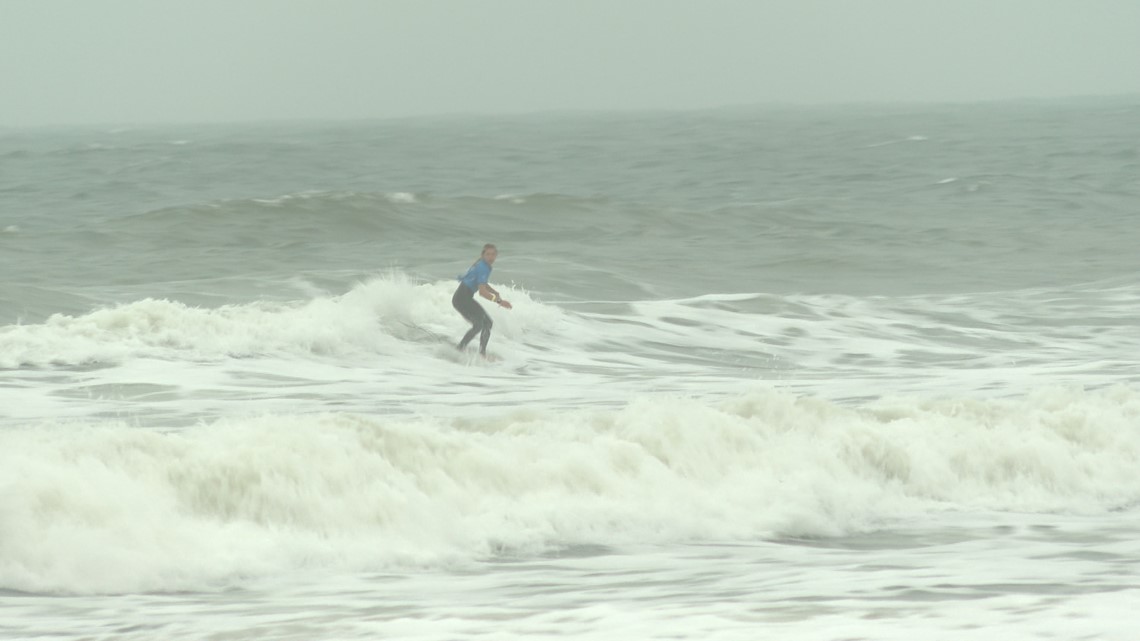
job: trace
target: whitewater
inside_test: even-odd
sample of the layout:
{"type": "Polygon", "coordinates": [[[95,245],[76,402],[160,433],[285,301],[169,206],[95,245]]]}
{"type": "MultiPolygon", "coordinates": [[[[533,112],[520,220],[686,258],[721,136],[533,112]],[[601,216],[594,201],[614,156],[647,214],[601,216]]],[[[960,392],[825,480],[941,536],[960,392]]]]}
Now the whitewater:
{"type": "Polygon", "coordinates": [[[1133,639],[1140,631],[1130,611],[1140,594],[1140,251],[1140,146],[1124,133],[1140,127],[1140,103],[1110,99],[954,106],[731,110],[644,114],[585,114],[332,123],[0,130],[0,420],[0,639],[690,638],[711,639],[1133,639]],[[501,248],[491,280],[515,308],[484,304],[494,321],[489,361],[454,349],[467,324],[450,306],[455,282],[487,241],[501,248]]]}

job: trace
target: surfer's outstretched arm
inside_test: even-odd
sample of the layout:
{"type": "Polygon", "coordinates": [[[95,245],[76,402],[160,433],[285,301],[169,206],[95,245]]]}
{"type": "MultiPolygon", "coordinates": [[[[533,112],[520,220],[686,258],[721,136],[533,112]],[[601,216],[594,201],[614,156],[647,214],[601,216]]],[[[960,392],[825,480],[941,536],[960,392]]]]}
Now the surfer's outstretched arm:
{"type": "Polygon", "coordinates": [[[510,302],[502,298],[500,294],[496,290],[485,283],[484,283],[479,286],[479,293],[485,298],[494,302],[507,309],[513,308],[510,302]]]}

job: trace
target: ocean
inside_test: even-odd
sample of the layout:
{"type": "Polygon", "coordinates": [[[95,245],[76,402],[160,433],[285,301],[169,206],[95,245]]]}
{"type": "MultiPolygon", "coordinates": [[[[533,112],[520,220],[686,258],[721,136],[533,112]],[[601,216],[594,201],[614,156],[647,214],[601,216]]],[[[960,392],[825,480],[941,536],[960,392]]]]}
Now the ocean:
{"type": "Polygon", "coordinates": [[[1140,631],[1140,230],[1140,98],[943,105],[780,106],[677,112],[457,116],[373,121],[0,129],[0,606],[0,639],[423,639],[1136,640],[1140,631]],[[468,326],[450,304],[456,281],[489,241],[500,249],[490,281],[514,308],[483,304],[494,321],[488,360],[454,348],[468,326]]]}

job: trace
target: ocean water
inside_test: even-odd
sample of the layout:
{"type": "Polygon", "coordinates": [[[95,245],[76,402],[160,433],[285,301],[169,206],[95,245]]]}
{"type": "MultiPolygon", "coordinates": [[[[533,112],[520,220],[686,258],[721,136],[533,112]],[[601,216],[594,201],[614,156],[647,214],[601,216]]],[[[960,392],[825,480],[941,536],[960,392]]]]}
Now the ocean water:
{"type": "Polygon", "coordinates": [[[27,639],[875,639],[1138,639],[1140,630],[1140,254],[1140,102],[1138,98],[941,106],[878,106],[416,119],[342,123],[0,129],[0,604],[0,638],[27,639]],[[495,322],[488,361],[453,347],[468,326],[449,304],[456,280],[488,241],[500,246],[492,282],[515,307],[485,305],[495,322]]]}

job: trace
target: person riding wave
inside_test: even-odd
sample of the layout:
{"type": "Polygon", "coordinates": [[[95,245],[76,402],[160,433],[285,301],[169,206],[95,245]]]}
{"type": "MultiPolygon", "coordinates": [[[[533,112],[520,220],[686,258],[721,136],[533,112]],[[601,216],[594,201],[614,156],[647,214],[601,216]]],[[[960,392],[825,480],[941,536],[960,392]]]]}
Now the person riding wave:
{"type": "Polygon", "coordinates": [[[464,275],[459,277],[460,282],[453,296],[452,303],[455,308],[472,326],[459,342],[457,348],[462,352],[476,335],[480,335],[480,354],[486,357],[486,349],[493,323],[486,311],[474,299],[475,292],[507,309],[511,309],[512,305],[501,297],[499,293],[487,283],[498,253],[494,244],[485,244],[481,256],[468,270],[464,275]]]}

